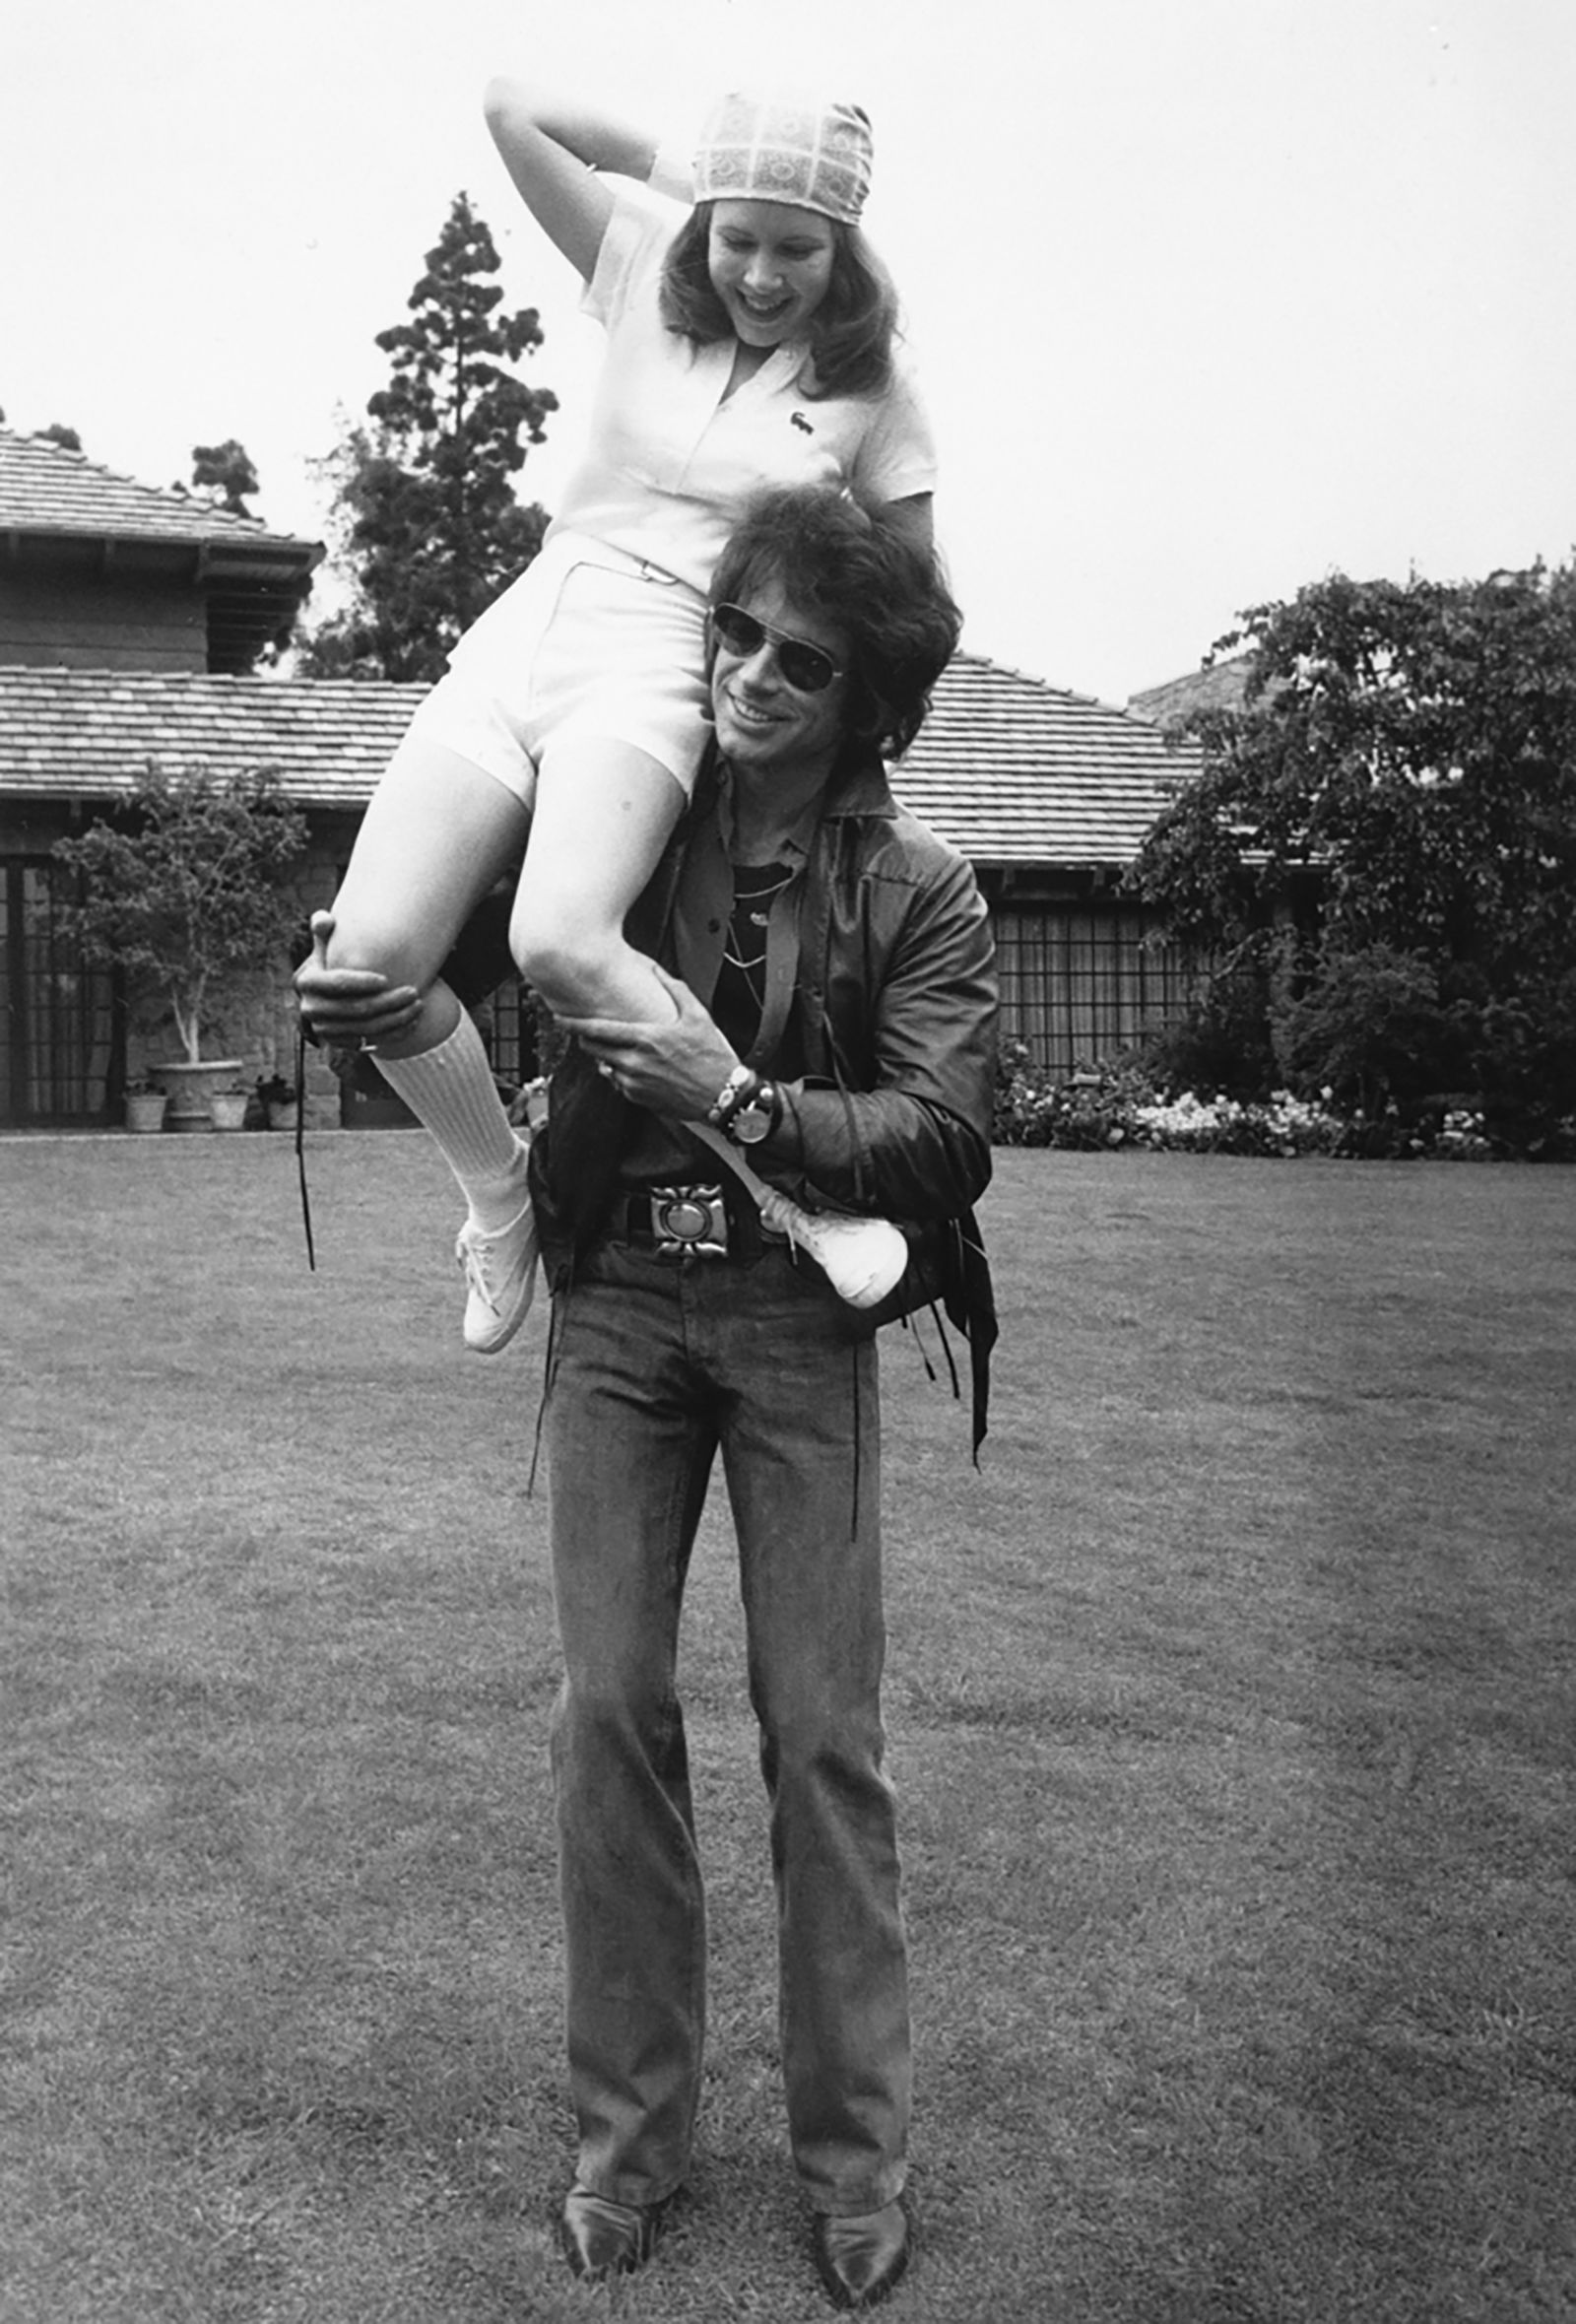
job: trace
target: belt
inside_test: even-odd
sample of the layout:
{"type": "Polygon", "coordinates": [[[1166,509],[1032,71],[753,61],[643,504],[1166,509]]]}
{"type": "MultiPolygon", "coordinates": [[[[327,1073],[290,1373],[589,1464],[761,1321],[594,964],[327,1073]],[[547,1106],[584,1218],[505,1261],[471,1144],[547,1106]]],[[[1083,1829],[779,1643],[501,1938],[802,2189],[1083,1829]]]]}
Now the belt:
{"type": "Polygon", "coordinates": [[[748,1199],[736,1210],[732,1209],[733,1189],[718,1183],[654,1185],[621,1198],[609,1229],[611,1237],[674,1263],[689,1258],[750,1260],[759,1257],[763,1245],[782,1245],[788,1238],[763,1224],[748,1199]]]}
{"type": "Polygon", "coordinates": [[[687,1257],[725,1259],[730,1255],[731,1227],[720,1183],[683,1185],[660,1185],[626,1196],[615,1215],[614,1237],[676,1262],[687,1257]]]}

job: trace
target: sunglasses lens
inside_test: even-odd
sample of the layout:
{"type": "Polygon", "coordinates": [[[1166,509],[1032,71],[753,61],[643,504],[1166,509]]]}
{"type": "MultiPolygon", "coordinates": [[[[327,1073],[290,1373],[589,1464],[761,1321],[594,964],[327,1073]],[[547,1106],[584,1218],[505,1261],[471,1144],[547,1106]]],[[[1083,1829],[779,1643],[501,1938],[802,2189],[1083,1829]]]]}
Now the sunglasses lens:
{"type": "Polygon", "coordinates": [[[766,634],[757,621],[742,609],[731,605],[722,605],[713,609],[711,618],[714,629],[732,650],[747,656],[755,653],[766,634]]]}
{"type": "Polygon", "coordinates": [[[804,693],[820,693],[829,685],[834,674],[834,666],[821,650],[802,641],[783,641],[777,648],[780,667],[789,684],[797,691],[804,693]]]}
{"type": "MultiPolygon", "coordinates": [[[[776,638],[775,643],[776,658],[783,677],[794,690],[803,693],[818,693],[826,689],[837,675],[835,663],[820,648],[800,639],[776,638]]],[[[754,655],[771,633],[753,616],[740,607],[725,604],[712,609],[711,620],[714,631],[732,651],[747,657],[754,655]]]]}

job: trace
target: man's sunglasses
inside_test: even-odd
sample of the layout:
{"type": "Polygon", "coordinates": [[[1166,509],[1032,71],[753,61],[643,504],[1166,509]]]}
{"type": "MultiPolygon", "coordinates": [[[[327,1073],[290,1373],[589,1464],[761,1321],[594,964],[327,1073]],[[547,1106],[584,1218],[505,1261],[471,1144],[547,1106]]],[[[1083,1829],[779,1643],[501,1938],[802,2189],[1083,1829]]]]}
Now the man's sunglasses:
{"type": "Polygon", "coordinates": [[[782,677],[796,692],[813,695],[823,691],[844,673],[821,647],[773,629],[737,605],[723,604],[711,609],[710,620],[715,635],[737,655],[747,658],[757,652],[765,640],[771,640],[782,677]]]}

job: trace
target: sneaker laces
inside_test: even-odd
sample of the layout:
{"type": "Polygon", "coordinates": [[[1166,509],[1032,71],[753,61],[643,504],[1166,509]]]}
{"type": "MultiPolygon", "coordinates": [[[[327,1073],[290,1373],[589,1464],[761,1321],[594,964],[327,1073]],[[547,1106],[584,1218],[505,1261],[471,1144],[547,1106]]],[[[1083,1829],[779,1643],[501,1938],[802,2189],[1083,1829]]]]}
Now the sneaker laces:
{"type": "MultiPolygon", "coordinates": [[[[469,1221],[460,1230],[456,1244],[456,1258],[463,1270],[468,1287],[494,1315],[499,1314],[502,1307],[488,1275],[489,1245],[497,1239],[497,1234],[489,1235],[469,1221]]],[[[496,1231],[508,1232],[507,1228],[496,1231]]]]}
{"type": "Polygon", "coordinates": [[[501,1228],[487,1229],[471,1219],[460,1228],[455,1247],[457,1260],[463,1269],[468,1285],[494,1315],[501,1314],[501,1278],[509,1272],[506,1259],[499,1269],[500,1281],[496,1295],[489,1272],[490,1264],[499,1257],[501,1246],[524,1227],[529,1236],[531,1217],[531,1204],[528,1196],[520,1211],[501,1228]]]}

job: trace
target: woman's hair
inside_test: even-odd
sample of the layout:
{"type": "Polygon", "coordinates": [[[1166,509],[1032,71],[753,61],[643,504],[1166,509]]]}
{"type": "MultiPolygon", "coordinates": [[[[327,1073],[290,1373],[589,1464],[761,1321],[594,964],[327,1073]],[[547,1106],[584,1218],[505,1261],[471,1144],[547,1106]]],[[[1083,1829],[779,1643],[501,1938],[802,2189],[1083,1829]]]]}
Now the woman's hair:
{"type": "MultiPolygon", "coordinates": [[[[834,394],[874,397],[886,392],[891,381],[893,345],[897,332],[897,295],[888,273],[860,229],[828,217],[834,247],[827,289],[808,327],[814,376],[800,385],[808,400],[834,394]]],[[[666,327],[699,346],[734,337],[732,321],[712,286],[709,263],[710,225],[715,203],[698,203],[668,248],[661,279],[660,311],[666,327]]]]}
{"type": "Polygon", "coordinates": [[[933,552],[915,542],[891,517],[828,487],[772,487],[753,497],[723,551],[709,589],[710,604],[747,603],[755,592],[778,581],[789,599],[842,631],[850,641],[848,737],[895,760],[910,746],[924,720],[932,688],[956,649],[962,622],[933,552]]]}

